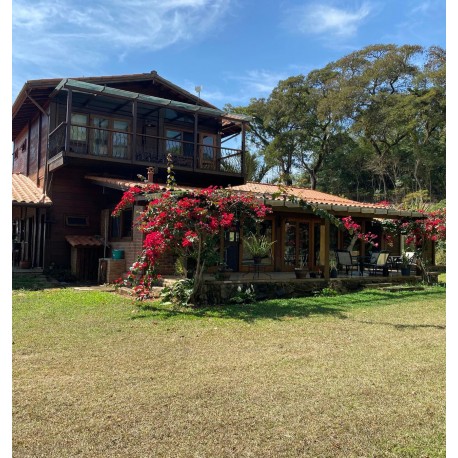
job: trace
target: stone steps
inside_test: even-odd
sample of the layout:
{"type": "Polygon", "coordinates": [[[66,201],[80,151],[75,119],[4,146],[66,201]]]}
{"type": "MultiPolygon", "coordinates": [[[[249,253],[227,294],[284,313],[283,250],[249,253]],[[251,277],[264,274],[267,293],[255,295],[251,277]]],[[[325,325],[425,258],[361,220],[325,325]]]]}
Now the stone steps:
{"type": "Polygon", "coordinates": [[[363,289],[374,289],[386,291],[390,292],[411,291],[417,291],[424,290],[424,286],[414,285],[401,285],[393,283],[385,282],[387,283],[379,283],[367,284],[363,286],[363,289]]]}

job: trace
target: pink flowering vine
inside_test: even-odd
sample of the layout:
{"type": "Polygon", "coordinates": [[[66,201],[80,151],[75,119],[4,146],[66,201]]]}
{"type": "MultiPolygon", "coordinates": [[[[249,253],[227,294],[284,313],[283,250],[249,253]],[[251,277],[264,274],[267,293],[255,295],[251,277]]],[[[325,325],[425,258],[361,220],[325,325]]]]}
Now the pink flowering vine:
{"type": "Polygon", "coordinates": [[[271,210],[260,202],[253,196],[241,194],[215,187],[192,191],[162,191],[158,185],[149,184],[142,187],[134,187],[125,192],[112,215],[117,216],[125,208],[136,202],[147,202],[137,221],[139,230],[144,234],[143,250],[137,261],[131,266],[128,281],[134,285],[134,292],[140,300],[146,298],[157,277],[157,267],[164,253],[171,253],[182,258],[193,257],[196,261],[196,269],[194,275],[194,290],[190,300],[195,303],[199,300],[203,271],[215,254],[215,242],[222,230],[231,228],[240,222],[252,221],[257,222],[262,221],[271,210]]]}

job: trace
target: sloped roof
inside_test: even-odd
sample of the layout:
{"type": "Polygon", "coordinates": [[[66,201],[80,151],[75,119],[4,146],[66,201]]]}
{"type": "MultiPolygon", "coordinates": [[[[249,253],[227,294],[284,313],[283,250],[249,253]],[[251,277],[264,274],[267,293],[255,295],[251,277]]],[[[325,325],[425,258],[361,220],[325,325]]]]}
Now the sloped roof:
{"type": "MultiPolygon", "coordinates": [[[[288,196],[303,200],[309,203],[314,204],[319,208],[332,211],[338,213],[359,213],[368,217],[388,218],[409,217],[421,218],[425,215],[415,211],[411,211],[392,209],[379,204],[360,202],[310,189],[289,186],[250,182],[243,185],[231,186],[231,190],[237,192],[253,194],[263,200],[270,206],[275,207],[285,206],[291,209],[300,209],[299,204],[291,202],[287,198],[288,196]]],[[[93,175],[88,175],[84,177],[95,184],[125,191],[134,186],[142,186],[146,184],[141,181],[126,180],[119,178],[102,177],[93,175]]],[[[178,186],[174,189],[181,190],[199,190],[204,188],[185,186],[178,186]]],[[[163,190],[167,188],[165,184],[158,184],[163,187],[163,190]]]]}
{"type": "Polygon", "coordinates": [[[103,245],[103,241],[99,238],[93,237],[95,236],[77,235],[69,235],[65,237],[66,239],[70,244],[70,245],[75,247],[78,246],[101,246],[103,245]]]}
{"type": "MultiPolygon", "coordinates": [[[[86,175],[84,178],[98,185],[120,190],[125,191],[132,187],[137,186],[141,187],[147,185],[142,181],[126,180],[121,178],[117,178],[103,177],[92,175],[86,175]]],[[[176,186],[175,189],[180,190],[193,190],[204,189],[202,188],[193,187],[187,186],[176,186]]],[[[166,189],[166,184],[156,183],[160,186],[166,189]]]]}
{"type": "MultiPolygon", "coordinates": [[[[56,87],[65,79],[61,78],[52,78],[50,79],[44,79],[30,80],[26,82],[15,100],[12,107],[12,140],[17,136],[29,120],[33,118],[40,110],[38,107],[45,109],[50,100],[50,96],[54,92],[56,87]]],[[[160,76],[155,70],[147,73],[121,75],[86,77],[74,77],[70,80],[107,87],[119,89],[129,83],[145,83],[158,84],[175,94],[176,94],[175,101],[197,107],[199,106],[205,108],[211,112],[223,113],[215,106],[180,87],[160,76]]],[[[234,115],[226,113],[225,119],[228,119],[225,123],[230,128],[230,119],[237,120],[241,119],[234,115]]]]}
{"type": "Polygon", "coordinates": [[[314,204],[330,204],[348,206],[354,206],[372,208],[386,208],[383,206],[371,203],[365,203],[356,201],[318,191],[310,189],[291,186],[283,186],[279,187],[279,185],[251,182],[247,182],[246,184],[232,187],[232,189],[240,191],[250,192],[258,194],[262,194],[270,198],[283,199],[285,195],[292,196],[314,204]],[[277,196],[278,192],[282,195],[277,196]]]}
{"type": "Polygon", "coordinates": [[[415,211],[411,211],[392,209],[379,204],[360,202],[310,189],[290,186],[251,182],[248,182],[243,185],[233,186],[232,189],[241,192],[252,193],[261,197],[270,205],[275,206],[283,205],[292,208],[300,206],[287,200],[288,196],[303,200],[320,208],[337,212],[359,213],[373,217],[377,216],[381,218],[386,217],[410,217],[421,218],[425,215],[415,211]]]}
{"type": "Polygon", "coordinates": [[[20,173],[12,173],[12,201],[13,205],[34,206],[42,206],[51,205],[52,203],[51,199],[43,194],[43,191],[39,188],[36,185],[30,178],[25,176],[20,173]]]}

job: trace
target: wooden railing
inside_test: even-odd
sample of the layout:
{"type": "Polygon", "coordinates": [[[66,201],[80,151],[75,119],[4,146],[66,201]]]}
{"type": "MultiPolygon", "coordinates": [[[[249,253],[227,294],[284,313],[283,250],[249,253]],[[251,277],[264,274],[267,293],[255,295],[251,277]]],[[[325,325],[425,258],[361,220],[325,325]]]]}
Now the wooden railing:
{"type": "Polygon", "coordinates": [[[205,145],[198,143],[177,140],[156,136],[137,134],[134,139],[132,132],[118,131],[110,129],[75,125],[70,125],[70,137],[66,151],[66,139],[67,127],[66,123],[62,123],[49,134],[48,145],[50,159],[60,153],[65,154],[70,153],[114,160],[125,161],[150,165],[166,165],[168,153],[172,155],[174,166],[196,170],[206,170],[230,174],[243,175],[243,168],[242,151],[237,149],[205,145]]]}

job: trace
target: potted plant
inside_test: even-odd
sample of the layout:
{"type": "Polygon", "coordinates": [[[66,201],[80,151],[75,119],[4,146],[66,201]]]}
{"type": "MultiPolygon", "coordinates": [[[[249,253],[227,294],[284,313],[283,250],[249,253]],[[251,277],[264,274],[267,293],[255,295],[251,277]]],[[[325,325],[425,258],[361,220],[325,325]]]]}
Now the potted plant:
{"type": "Polygon", "coordinates": [[[299,266],[294,268],[295,275],[297,279],[302,279],[306,278],[309,270],[306,261],[307,257],[305,256],[300,256],[299,259],[300,263],[299,266]]]}
{"type": "Polygon", "coordinates": [[[251,232],[248,236],[243,239],[243,243],[245,248],[252,257],[255,264],[260,264],[261,260],[271,255],[271,251],[272,247],[275,242],[271,242],[269,238],[264,235],[256,235],[251,232]]]}
{"type": "Polygon", "coordinates": [[[403,252],[401,256],[401,275],[404,276],[410,276],[410,266],[412,261],[413,253],[411,253],[403,252]]]}
{"type": "Polygon", "coordinates": [[[337,262],[335,258],[331,258],[330,261],[330,278],[337,278],[338,276],[337,266],[337,262]]]}

